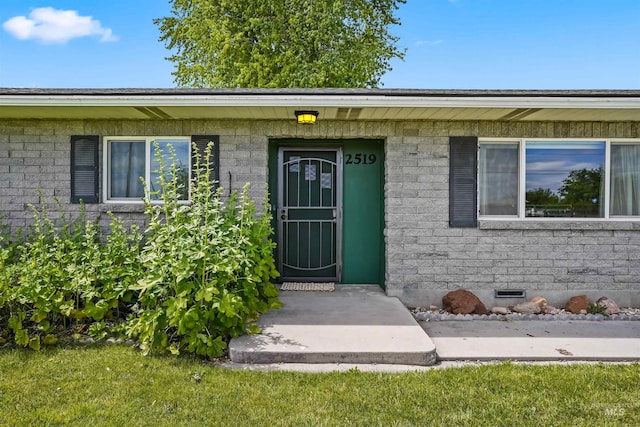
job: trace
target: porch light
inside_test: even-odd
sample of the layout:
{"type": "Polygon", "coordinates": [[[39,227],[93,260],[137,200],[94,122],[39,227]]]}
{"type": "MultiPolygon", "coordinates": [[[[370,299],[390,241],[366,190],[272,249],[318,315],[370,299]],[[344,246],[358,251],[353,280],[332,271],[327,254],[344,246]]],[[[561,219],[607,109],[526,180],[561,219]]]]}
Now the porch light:
{"type": "Polygon", "coordinates": [[[298,110],[300,111],[295,111],[295,115],[297,119],[297,123],[300,124],[315,124],[317,120],[319,113],[318,111],[314,111],[308,110],[302,111],[298,110]]]}

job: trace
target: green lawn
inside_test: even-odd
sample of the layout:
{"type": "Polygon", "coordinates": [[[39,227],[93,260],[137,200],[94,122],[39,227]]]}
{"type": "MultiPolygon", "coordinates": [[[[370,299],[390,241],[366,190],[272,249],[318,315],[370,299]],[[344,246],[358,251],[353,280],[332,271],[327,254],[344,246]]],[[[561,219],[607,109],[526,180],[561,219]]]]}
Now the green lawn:
{"type": "Polygon", "coordinates": [[[502,364],[443,369],[401,374],[364,373],[356,371],[323,374],[241,371],[226,370],[193,358],[143,357],[130,347],[114,346],[46,349],[40,352],[9,349],[0,350],[0,425],[225,425],[294,425],[363,425],[402,426],[406,425],[489,426],[640,425],[640,365],[555,365],[539,366],[502,364]]]}

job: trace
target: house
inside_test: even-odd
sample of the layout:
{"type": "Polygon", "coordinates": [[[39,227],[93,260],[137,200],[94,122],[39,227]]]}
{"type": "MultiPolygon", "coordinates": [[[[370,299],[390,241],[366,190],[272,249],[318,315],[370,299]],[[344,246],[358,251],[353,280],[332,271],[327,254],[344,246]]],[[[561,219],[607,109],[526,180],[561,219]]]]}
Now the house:
{"type": "Polygon", "coordinates": [[[572,295],[609,296],[622,305],[640,305],[640,91],[518,91],[351,89],[0,89],[0,209],[13,228],[26,225],[32,216],[26,204],[36,202],[38,188],[48,198],[58,197],[67,212],[77,212],[82,198],[90,216],[102,218],[109,210],[131,222],[143,221],[140,176],[153,180],[152,141],[173,145],[184,168],[191,164],[189,144],[214,141],[217,178],[226,193],[250,181],[252,197],[261,200],[270,189],[279,270],[285,281],[333,281],[346,284],[374,283],[409,305],[437,304],[446,292],[462,287],[473,291],[489,306],[540,294],[559,306],[572,295]],[[314,125],[296,123],[296,111],[318,121],[314,125]]]}

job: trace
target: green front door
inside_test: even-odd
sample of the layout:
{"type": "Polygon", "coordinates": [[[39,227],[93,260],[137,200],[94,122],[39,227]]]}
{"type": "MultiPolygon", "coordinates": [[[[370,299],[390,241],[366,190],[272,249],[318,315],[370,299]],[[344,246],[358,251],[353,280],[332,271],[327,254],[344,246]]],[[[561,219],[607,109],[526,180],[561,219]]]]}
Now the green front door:
{"type": "Polygon", "coordinates": [[[384,260],[384,162],[383,140],[352,140],[344,143],[343,148],[343,260],[343,283],[358,284],[377,284],[384,286],[385,267],[384,260]]]}
{"type": "Polygon", "coordinates": [[[278,246],[276,250],[279,270],[283,281],[331,281],[348,284],[377,284],[384,287],[385,268],[384,255],[384,148],[382,140],[271,140],[270,187],[276,189],[272,202],[278,246]]]}
{"type": "Polygon", "coordinates": [[[339,148],[316,149],[298,149],[280,148],[279,153],[278,202],[279,260],[279,268],[283,280],[340,281],[341,261],[341,204],[342,198],[341,157],[339,148]]]}

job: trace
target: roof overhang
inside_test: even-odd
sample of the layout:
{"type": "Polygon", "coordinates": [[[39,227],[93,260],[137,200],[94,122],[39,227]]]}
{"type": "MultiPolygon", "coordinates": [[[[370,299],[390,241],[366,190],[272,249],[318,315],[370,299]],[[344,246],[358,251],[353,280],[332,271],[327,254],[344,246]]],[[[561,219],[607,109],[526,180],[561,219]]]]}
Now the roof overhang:
{"type": "Polygon", "coordinates": [[[321,120],[497,120],[522,121],[640,121],[640,91],[514,91],[440,90],[368,89],[0,89],[0,119],[253,119],[294,119],[294,110],[319,110],[321,120]]]}

